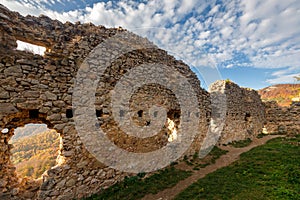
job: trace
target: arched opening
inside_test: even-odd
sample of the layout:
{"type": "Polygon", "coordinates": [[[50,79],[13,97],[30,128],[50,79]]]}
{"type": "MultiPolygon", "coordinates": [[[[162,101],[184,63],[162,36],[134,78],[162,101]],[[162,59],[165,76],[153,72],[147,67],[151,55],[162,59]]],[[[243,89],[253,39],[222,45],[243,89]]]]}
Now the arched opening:
{"type": "Polygon", "coordinates": [[[177,140],[177,128],[175,122],[169,118],[167,118],[167,122],[168,136],[168,142],[173,142],[171,141],[177,140]]]}
{"type": "Polygon", "coordinates": [[[11,154],[10,158],[12,163],[16,168],[16,172],[20,178],[26,177],[34,179],[39,179],[44,172],[57,164],[56,160],[58,155],[60,143],[60,137],[58,133],[53,129],[49,129],[46,124],[34,124],[30,123],[25,125],[25,126],[14,129],[14,133],[13,137],[9,141],[9,143],[12,144],[11,154]]]}
{"type": "Polygon", "coordinates": [[[168,111],[167,116],[167,121],[166,126],[168,130],[168,142],[172,142],[176,140],[177,140],[177,134],[178,128],[180,121],[181,112],[180,110],[172,109],[168,111]]]}

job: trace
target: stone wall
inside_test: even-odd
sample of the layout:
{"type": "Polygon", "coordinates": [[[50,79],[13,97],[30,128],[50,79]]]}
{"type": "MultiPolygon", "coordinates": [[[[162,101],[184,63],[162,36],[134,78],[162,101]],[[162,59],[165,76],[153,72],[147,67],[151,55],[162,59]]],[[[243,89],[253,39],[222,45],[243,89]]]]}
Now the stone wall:
{"type": "MultiPolygon", "coordinates": [[[[87,196],[111,185],[131,174],[118,171],[102,164],[87,151],[76,131],[73,116],[76,111],[72,106],[72,97],[75,77],[79,67],[88,54],[99,44],[119,33],[127,33],[127,30],[113,28],[109,29],[91,24],[69,23],[62,23],[56,20],[52,20],[46,16],[34,17],[30,16],[24,17],[0,5],[0,127],[9,129],[8,133],[0,133],[0,199],[69,199],[87,196]],[[23,126],[28,123],[43,123],[60,133],[61,141],[57,165],[44,173],[40,180],[29,180],[18,177],[10,160],[10,149],[9,140],[13,136],[15,128],[23,126]],[[16,40],[22,41],[46,47],[45,56],[36,55],[29,52],[16,50],[16,40]]],[[[207,133],[210,106],[209,95],[206,91],[200,88],[200,83],[195,74],[182,61],[177,61],[164,51],[157,48],[151,49],[138,49],[123,55],[114,60],[107,68],[106,75],[102,77],[104,84],[98,86],[95,95],[95,115],[101,128],[107,132],[107,136],[118,146],[130,152],[147,152],[159,148],[167,143],[169,130],[163,129],[158,135],[147,140],[126,136],[112,119],[112,110],[109,102],[111,93],[118,80],[129,70],[140,64],[160,63],[174,68],[184,76],[193,87],[199,103],[200,117],[199,132],[207,133]]],[[[167,116],[179,126],[181,113],[178,103],[172,92],[163,87],[152,85],[147,85],[139,90],[131,99],[131,108],[136,114],[136,123],[145,124],[150,123],[147,115],[142,113],[147,113],[149,106],[158,103],[167,110],[167,116]],[[148,103],[144,103],[147,98],[148,103]]],[[[187,153],[194,153],[203,139],[200,136],[191,146],[187,153]]],[[[149,43],[146,39],[135,36],[138,41],[149,43]]]]}
{"type": "Polygon", "coordinates": [[[262,130],[265,120],[265,109],[263,104],[257,91],[247,88],[241,88],[236,84],[230,81],[219,81],[219,85],[223,85],[225,87],[226,101],[227,108],[224,128],[219,141],[220,144],[225,144],[229,143],[233,141],[242,140],[249,138],[251,139],[255,137],[262,132],[262,130]]]}
{"type": "Polygon", "coordinates": [[[300,104],[299,102],[295,102],[290,105],[290,107],[280,107],[275,101],[271,101],[269,102],[265,102],[266,112],[266,124],[265,126],[267,134],[268,133],[291,134],[299,134],[300,132],[300,104]]]}
{"type": "MultiPolygon", "coordinates": [[[[36,17],[29,16],[24,17],[0,5],[0,127],[9,129],[8,133],[0,133],[0,199],[65,199],[80,198],[97,192],[133,174],[118,171],[99,162],[86,148],[75,127],[75,115],[77,110],[72,105],[75,81],[79,68],[90,53],[97,57],[94,48],[119,34],[123,34],[135,40],[134,44],[129,40],[119,40],[120,44],[136,47],[132,50],[119,55],[117,50],[119,46],[105,49],[103,57],[117,55],[110,64],[105,63],[107,67],[99,83],[95,89],[95,108],[91,113],[97,120],[95,124],[105,131],[107,137],[117,146],[129,152],[136,153],[145,153],[154,151],[163,147],[170,143],[171,130],[167,128],[167,122],[172,121],[176,130],[183,124],[182,117],[187,114],[195,114],[199,120],[198,135],[184,155],[191,155],[200,150],[204,137],[222,127],[212,127],[212,121],[222,122],[223,109],[228,111],[224,113],[225,121],[219,144],[226,144],[233,141],[256,137],[261,132],[265,121],[268,129],[274,131],[280,129],[284,126],[287,131],[299,128],[299,106],[295,105],[285,110],[272,104],[266,104],[267,111],[256,91],[240,87],[229,81],[218,81],[211,88],[211,94],[200,87],[200,82],[195,75],[185,63],[177,60],[152,44],[148,40],[135,35],[121,28],[107,28],[91,24],[71,23],[62,23],[44,16],[36,17]],[[132,95],[129,102],[130,111],[134,113],[132,117],[134,123],[141,127],[151,126],[154,113],[149,112],[153,105],[158,105],[166,110],[166,125],[154,136],[147,138],[140,138],[127,134],[114,119],[111,101],[117,84],[132,70],[144,64],[151,65],[158,64],[170,67],[184,77],[192,87],[198,102],[199,113],[182,113],[180,102],[173,90],[158,84],[150,83],[138,88],[132,95]],[[23,126],[28,123],[43,123],[60,133],[61,141],[57,165],[44,173],[41,179],[37,180],[26,179],[18,176],[10,160],[10,151],[13,146],[8,143],[14,133],[14,129],[23,126]],[[16,50],[18,40],[46,47],[45,56],[36,55],[29,52],[16,50]]],[[[83,70],[97,72],[97,63],[87,59],[87,64],[83,70]]],[[[93,73],[86,73],[92,84],[97,80],[93,73]]],[[[180,84],[174,76],[169,83],[173,85],[180,84]]],[[[154,76],[148,68],[143,68],[144,72],[149,70],[149,77],[154,76]]],[[[117,113],[120,117],[127,114],[121,110],[117,113]]],[[[187,103],[191,97],[184,93],[187,103]]],[[[87,101],[84,94],[82,100],[87,101]]],[[[174,71],[168,74],[175,75],[174,71]]],[[[83,94],[89,91],[82,90],[83,94]]],[[[91,124],[87,119],[86,124],[91,124]]]]}

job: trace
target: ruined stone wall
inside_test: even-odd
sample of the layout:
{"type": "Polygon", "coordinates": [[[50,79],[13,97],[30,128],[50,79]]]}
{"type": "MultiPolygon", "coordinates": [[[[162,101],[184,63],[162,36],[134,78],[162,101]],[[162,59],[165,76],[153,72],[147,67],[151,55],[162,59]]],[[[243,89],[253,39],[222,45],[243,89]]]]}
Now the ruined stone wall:
{"type": "Polygon", "coordinates": [[[242,88],[230,81],[220,81],[219,85],[225,85],[226,102],[227,108],[225,121],[225,125],[219,142],[221,144],[225,144],[229,143],[233,141],[243,140],[249,138],[253,138],[262,132],[262,130],[265,120],[265,109],[263,104],[257,91],[250,89],[246,88],[242,88]]]}
{"type": "MultiPolygon", "coordinates": [[[[73,118],[74,112],[72,105],[72,97],[75,77],[79,67],[88,54],[100,43],[118,33],[127,32],[122,29],[107,29],[102,26],[96,26],[92,24],[68,23],[62,23],[44,16],[36,17],[29,16],[25,17],[10,11],[0,4],[0,127],[9,129],[8,133],[0,133],[0,199],[68,199],[84,197],[110,186],[130,174],[120,172],[104,165],[95,159],[86,149],[76,131],[73,118]],[[10,151],[12,147],[8,142],[14,133],[14,129],[23,126],[28,123],[44,123],[58,132],[61,138],[60,150],[56,166],[44,173],[41,180],[27,180],[17,176],[15,169],[10,160],[10,151]],[[35,55],[30,52],[16,50],[16,39],[48,48],[44,56],[35,55]]],[[[199,102],[200,116],[199,132],[207,132],[210,105],[208,93],[200,88],[200,83],[195,74],[182,61],[177,61],[162,50],[155,48],[153,49],[138,49],[121,56],[114,60],[107,69],[106,76],[102,77],[103,84],[98,86],[95,95],[95,115],[101,128],[107,132],[107,136],[118,146],[130,152],[148,152],[161,147],[168,142],[168,130],[164,129],[156,136],[146,140],[129,137],[124,134],[113,120],[109,101],[111,92],[118,81],[127,71],[142,63],[160,63],[177,69],[189,82],[193,87],[199,102]]],[[[158,103],[167,110],[167,116],[179,126],[181,113],[178,103],[172,92],[159,86],[147,85],[142,88],[133,95],[131,101],[131,108],[136,114],[136,121],[142,125],[150,122],[146,113],[151,105],[158,103]],[[142,110],[143,115],[138,114],[142,110]]],[[[187,153],[192,153],[198,148],[202,138],[198,138],[187,153]]],[[[146,40],[136,36],[141,41],[146,40]]]]}
{"type": "Polygon", "coordinates": [[[266,108],[266,124],[265,126],[267,134],[268,133],[291,134],[299,134],[300,132],[300,104],[299,102],[295,102],[290,105],[290,107],[281,107],[274,101],[269,101],[271,102],[266,102],[264,103],[266,108]]]}
{"type": "MultiPolygon", "coordinates": [[[[130,174],[121,172],[106,166],[89,153],[85,147],[75,128],[74,115],[76,111],[72,105],[75,79],[81,65],[95,47],[118,34],[129,32],[120,28],[116,29],[109,29],[91,24],[69,23],[62,23],[44,16],[36,17],[29,16],[25,17],[10,11],[0,4],[0,127],[9,129],[9,133],[0,133],[0,199],[68,199],[84,197],[110,186],[130,174]],[[15,128],[23,126],[28,123],[44,123],[60,133],[61,141],[59,154],[56,166],[45,172],[41,180],[29,180],[18,177],[10,160],[10,151],[12,147],[8,142],[13,135],[15,128]],[[15,50],[17,45],[15,40],[19,40],[46,47],[47,51],[44,56],[36,55],[29,52],[15,50]]],[[[186,78],[192,86],[198,101],[199,113],[192,113],[199,118],[198,136],[185,154],[192,154],[198,151],[211,123],[211,119],[217,119],[222,112],[212,109],[211,98],[219,98],[217,93],[226,94],[226,104],[221,104],[221,110],[226,107],[225,125],[218,144],[226,144],[233,141],[254,137],[261,132],[265,121],[265,108],[256,91],[240,87],[232,82],[220,81],[215,84],[211,94],[201,88],[199,80],[186,64],[177,60],[152,44],[151,48],[137,48],[118,56],[112,62],[108,64],[105,72],[95,90],[95,105],[94,116],[97,120],[96,125],[105,131],[107,137],[117,146],[129,152],[142,153],[154,151],[169,144],[170,131],[165,125],[154,137],[144,138],[138,138],[128,134],[120,128],[118,123],[114,120],[111,102],[111,97],[118,82],[129,72],[137,66],[159,64],[173,68],[186,78]]],[[[134,123],[142,127],[151,125],[152,113],[148,110],[154,105],[158,105],[165,109],[167,118],[174,122],[177,129],[181,124],[181,106],[175,92],[161,85],[152,83],[144,85],[136,90],[131,97],[129,103],[130,110],[134,113],[132,117],[134,123]]],[[[275,117],[283,110],[267,106],[267,124],[270,128],[272,120],[276,120],[276,127],[279,120],[275,117]]],[[[297,125],[298,106],[287,111],[293,113],[292,122],[297,125]]],[[[150,44],[149,40],[130,34],[141,44],[150,44]]],[[[116,55],[112,47],[105,50],[107,56],[116,55]]],[[[90,80],[95,81],[93,73],[87,73],[90,80]]],[[[170,83],[176,85],[178,81],[175,76],[170,83]]],[[[93,68],[88,67],[84,70],[90,72],[93,68]]],[[[121,111],[117,114],[121,116],[126,114],[121,111]]],[[[149,71],[149,77],[154,76],[149,71]]],[[[81,99],[86,100],[84,94],[81,99]]],[[[216,102],[224,100],[221,98],[216,102]]]]}

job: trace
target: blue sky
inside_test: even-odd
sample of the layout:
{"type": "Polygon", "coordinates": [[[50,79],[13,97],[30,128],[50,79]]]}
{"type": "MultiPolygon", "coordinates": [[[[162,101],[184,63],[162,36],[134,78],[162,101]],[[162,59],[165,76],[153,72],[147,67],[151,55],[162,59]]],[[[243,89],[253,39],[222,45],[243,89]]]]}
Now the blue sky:
{"type": "Polygon", "coordinates": [[[73,1],[69,0],[2,0],[1,2],[10,9],[19,12],[24,15],[36,15],[45,14],[53,19],[57,19],[63,22],[68,21],[74,22],[78,21],[85,22],[91,22],[97,25],[104,25],[108,27],[117,27],[121,26],[133,32],[146,37],[161,48],[166,50],[171,54],[187,63],[198,75],[202,82],[204,87],[215,79],[230,79],[242,86],[259,89],[275,83],[295,83],[294,76],[300,74],[300,0],[231,0],[159,0],[141,1],[123,0],[116,1],[84,0],[73,1]]]}

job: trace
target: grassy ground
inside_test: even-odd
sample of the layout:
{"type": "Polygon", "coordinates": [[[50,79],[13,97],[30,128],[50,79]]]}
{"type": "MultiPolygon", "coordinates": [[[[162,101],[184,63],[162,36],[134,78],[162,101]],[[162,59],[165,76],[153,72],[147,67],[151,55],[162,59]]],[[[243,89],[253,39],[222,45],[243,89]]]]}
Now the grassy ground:
{"type": "Polygon", "coordinates": [[[237,141],[235,141],[229,144],[227,144],[235,148],[242,148],[247,146],[251,144],[252,140],[250,138],[246,138],[248,139],[237,141]]]}
{"type": "MultiPolygon", "coordinates": [[[[170,188],[176,185],[179,181],[189,177],[192,173],[191,171],[181,170],[175,167],[178,163],[176,162],[171,164],[171,167],[160,171],[149,177],[144,178],[144,174],[140,174],[136,176],[128,178],[121,182],[114,185],[98,194],[93,195],[85,200],[102,200],[132,199],[139,199],[143,198],[146,194],[155,194],[165,189],[170,188]]],[[[187,164],[193,166],[193,170],[200,170],[198,169],[214,163],[216,159],[227,152],[216,147],[214,147],[210,153],[203,159],[199,159],[198,154],[196,154],[190,158],[186,157],[185,156],[184,160],[187,164]]]]}
{"type": "Polygon", "coordinates": [[[200,160],[198,153],[194,154],[192,158],[184,157],[184,161],[187,165],[192,166],[193,166],[193,170],[198,170],[201,168],[203,168],[211,164],[214,164],[216,159],[217,159],[224,154],[225,154],[229,151],[223,150],[221,149],[216,146],[214,146],[212,150],[211,150],[207,156],[201,159],[200,160]]]}
{"type": "Polygon", "coordinates": [[[147,178],[143,178],[144,174],[140,174],[136,176],[128,178],[121,182],[116,184],[100,193],[92,196],[85,200],[107,200],[128,199],[126,200],[133,199],[139,199],[143,198],[147,194],[155,194],[160,191],[174,186],[181,180],[185,179],[191,175],[191,171],[185,171],[177,169],[173,167],[169,167],[169,168],[162,170],[155,174],[147,178]]]}
{"type": "Polygon", "coordinates": [[[253,149],[241,155],[240,160],[229,166],[218,170],[213,173],[209,174],[204,178],[199,180],[190,186],[176,197],[177,200],[182,199],[265,199],[300,199],[300,167],[299,163],[300,159],[300,135],[293,138],[277,138],[270,141],[264,145],[253,149]]]}
{"type": "Polygon", "coordinates": [[[258,137],[259,139],[264,137],[265,136],[269,135],[267,134],[261,133],[257,135],[257,139],[258,137]]]}

